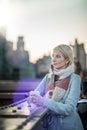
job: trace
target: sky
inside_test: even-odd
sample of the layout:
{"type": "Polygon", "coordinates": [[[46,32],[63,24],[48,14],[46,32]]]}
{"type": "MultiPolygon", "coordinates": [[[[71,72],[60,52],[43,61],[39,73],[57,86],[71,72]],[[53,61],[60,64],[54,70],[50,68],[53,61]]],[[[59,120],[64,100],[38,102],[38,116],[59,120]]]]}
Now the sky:
{"type": "Polygon", "coordinates": [[[30,56],[30,60],[33,62],[44,54],[48,54],[53,47],[59,44],[68,44],[72,43],[73,44],[75,38],[78,38],[79,43],[85,43],[85,48],[87,48],[87,0],[0,0],[0,27],[2,26],[6,27],[6,38],[9,40],[13,41],[14,45],[14,50],[16,47],[17,37],[20,36],[24,36],[25,46],[25,50],[29,51],[30,56]]]}

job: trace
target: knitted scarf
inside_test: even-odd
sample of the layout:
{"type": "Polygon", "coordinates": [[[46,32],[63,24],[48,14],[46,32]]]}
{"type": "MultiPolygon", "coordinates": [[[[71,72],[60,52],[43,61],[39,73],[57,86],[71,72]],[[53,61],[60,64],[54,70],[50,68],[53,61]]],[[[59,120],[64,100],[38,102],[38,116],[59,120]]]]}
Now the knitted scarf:
{"type": "Polygon", "coordinates": [[[75,66],[71,65],[66,68],[61,70],[55,69],[54,69],[52,73],[48,75],[47,83],[46,92],[46,97],[52,98],[52,99],[56,101],[60,101],[61,97],[62,99],[68,87],[70,79],[70,75],[74,72],[74,67],[75,66]],[[57,75],[57,79],[58,78],[55,82],[54,79],[55,75],[57,75]]]}

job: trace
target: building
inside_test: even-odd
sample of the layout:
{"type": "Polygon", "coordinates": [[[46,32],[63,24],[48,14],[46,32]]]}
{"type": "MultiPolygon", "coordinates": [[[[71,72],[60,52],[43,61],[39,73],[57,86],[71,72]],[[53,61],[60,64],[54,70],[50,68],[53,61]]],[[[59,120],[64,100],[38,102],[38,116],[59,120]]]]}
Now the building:
{"type": "Polygon", "coordinates": [[[6,44],[6,39],[3,33],[1,32],[4,30],[0,30],[0,79],[6,79],[6,75],[5,74],[7,70],[6,69],[6,56],[5,58],[6,54],[5,46],[6,44]]]}
{"type": "Polygon", "coordinates": [[[77,39],[75,39],[75,41],[74,45],[70,45],[73,47],[74,57],[76,57],[80,63],[83,71],[84,70],[86,69],[86,53],[84,47],[84,43],[79,43],[77,39]]]}
{"type": "Polygon", "coordinates": [[[41,78],[45,76],[45,73],[46,75],[49,71],[50,70],[51,58],[50,56],[43,56],[43,58],[39,59],[36,64],[35,66],[36,72],[36,77],[41,78]]]}

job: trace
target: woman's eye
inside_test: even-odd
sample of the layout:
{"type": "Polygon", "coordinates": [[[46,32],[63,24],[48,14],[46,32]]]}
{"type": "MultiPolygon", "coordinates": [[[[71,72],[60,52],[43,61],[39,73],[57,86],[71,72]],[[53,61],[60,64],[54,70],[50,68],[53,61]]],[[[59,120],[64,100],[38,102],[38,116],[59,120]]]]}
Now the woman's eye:
{"type": "Polygon", "coordinates": [[[52,54],[52,58],[61,58],[61,56],[60,55],[56,55],[52,54]]]}
{"type": "Polygon", "coordinates": [[[56,55],[56,58],[61,58],[61,56],[60,55],[56,55]]]}
{"type": "Polygon", "coordinates": [[[51,56],[52,57],[54,57],[53,53],[51,56]]]}

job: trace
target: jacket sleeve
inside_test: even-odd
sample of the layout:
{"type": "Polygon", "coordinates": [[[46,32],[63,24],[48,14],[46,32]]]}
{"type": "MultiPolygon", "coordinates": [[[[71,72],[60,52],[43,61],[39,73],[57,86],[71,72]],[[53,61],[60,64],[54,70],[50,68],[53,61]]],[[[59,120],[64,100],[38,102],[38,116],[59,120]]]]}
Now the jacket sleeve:
{"type": "Polygon", "coordinates": [[[80,76],[75,74],[71,79],[69,88],[70,88],[68,93],[64,101],[65,102],[57,102],[52,99],[46,98],[44,98],[44,107],[46,107],[51,110],[61,115],[70,115],[76,108],[78,100],[79,100],[80,94],[81,79],[80,76]]]}
{"type": "Polygon", "coordinates": [[[42,79],[42,80],[39,84],[35,90],[35,91],[39,91],[41,93],[39,94],[43,96],[44,95],[45,95],[46,82],[48,74],[42,79]]]}

